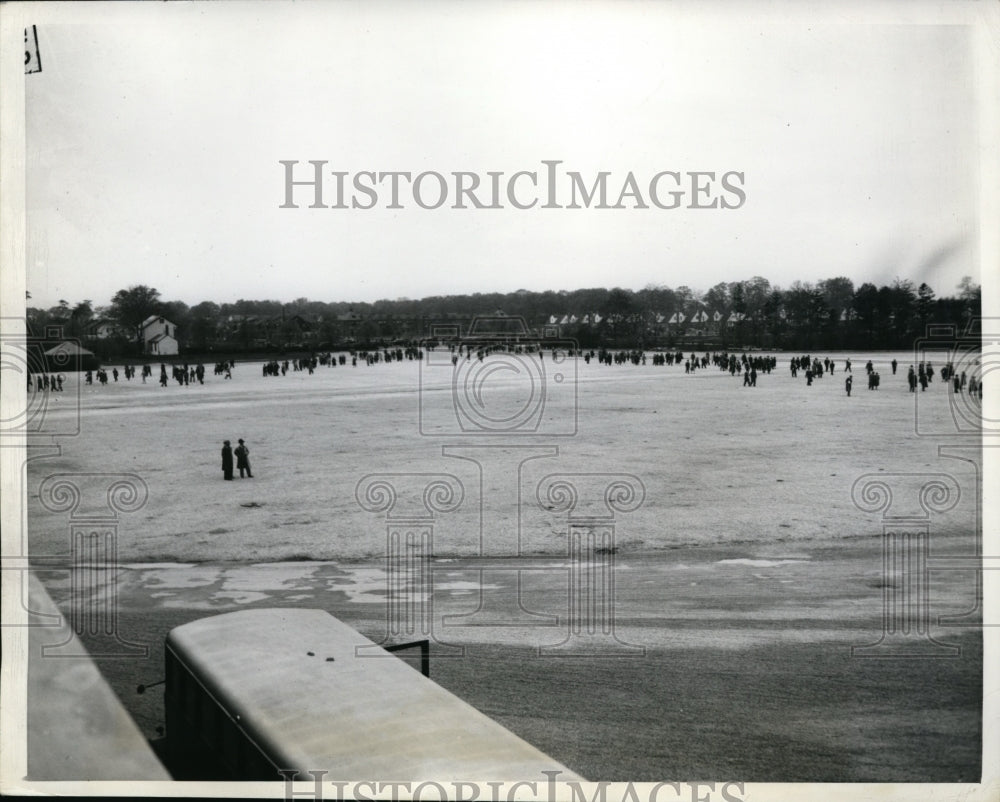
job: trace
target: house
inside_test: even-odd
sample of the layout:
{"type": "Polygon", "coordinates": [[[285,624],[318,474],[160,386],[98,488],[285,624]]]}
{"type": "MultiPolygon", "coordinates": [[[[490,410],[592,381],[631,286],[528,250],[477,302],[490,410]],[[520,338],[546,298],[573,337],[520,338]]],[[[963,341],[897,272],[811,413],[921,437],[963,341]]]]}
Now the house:
{"type": "Polygon", "coordinates": [[[176,326],[171,322],[160,316],[153,315],[144,320],[140,327],[144,353],[158,355],[178,355],[178,343],[176,337],[176,326]]]}
{"type": "Polygon", "coordinates": [[[102,339],[107,339],[111,337],[117,332],[113,322],[105,320],[98,320],[93,322],[86,328],[85,338],[102,339]]]}
{"type": "Polygon", "coordinates": [[[352,332],[357,330],[363,321],[363,316],[352,309],[345,313],[336,314],[336,322],[343,330],[352,332]]]}
{"type": "Polygon", "coordinates": [[[83,335],[83,339],[96,339],[100,340],[107,339],[114,337],[123,337],[127,336],[122,330],[122,328],[116,321],[105,318],[99,318],[90,322],[87,326],[83,335]]]}

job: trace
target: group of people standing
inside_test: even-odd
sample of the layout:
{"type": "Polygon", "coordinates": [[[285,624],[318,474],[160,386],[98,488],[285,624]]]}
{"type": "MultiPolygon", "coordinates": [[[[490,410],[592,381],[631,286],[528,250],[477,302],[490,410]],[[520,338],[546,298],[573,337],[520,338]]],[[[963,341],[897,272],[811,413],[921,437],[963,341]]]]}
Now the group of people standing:
{"type": "Polygon", "coordinates": [[[36,390],[43,391],[47,391],[62,392],[64,380],[62,374],[33,374],[29,372],[27,376],[27,390],[30,394],[33,388],[32,384],[34,380],[36,390]]]}
{"type": "Polygon", "coordinates": [[[229,440],[225,440],[221,451],[224,480],[232,480],[234,468],[233,457],[236,456],[236,467],[239,471],[241,479],[245,474],[247,478],[253,478],[249,460],[249,449],[245,444],[243,439],[238,439],[238,445],[235,450],[232,448],[229,440]]]}

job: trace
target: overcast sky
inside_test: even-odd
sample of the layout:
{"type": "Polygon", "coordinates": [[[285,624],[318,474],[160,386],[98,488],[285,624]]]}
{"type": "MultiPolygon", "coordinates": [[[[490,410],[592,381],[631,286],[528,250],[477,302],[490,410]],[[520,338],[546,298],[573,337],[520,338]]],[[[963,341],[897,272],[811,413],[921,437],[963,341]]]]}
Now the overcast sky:
{"type": "Polygon", "coordinates": [[[756,19],[733,2],[726,17],[672,4],[304,4],[149,4],[85,24],[39,24],[42,72],[26,76],[28,285],[34,306],[87,300],[106,305],[116,290],[134,284],[154,285],[166,300],[308,299],[360,301],[457,293],[657,285],[705,288],[761,274],[779,286],[837,276],[883,284],[899,275],[949,296],[964,274],[980,279],[978,265],[980,75],[971,28],[956,25],[876,25],[843,16],[756,19]],[[631,170],[650,208],[588,209],[483,209],[421,208],[403,191],[404,209],[389,209],[385,184],[375,209],[310,209],[311,191],[295,188],[299,209],[286,209],[283,160],[324,160],[328,171],[476,172],[544,172],[543,160],[561,160],[560,171],[577,171],[589,182],[606,170],[612,205],[631,170]],[[648,180],[661,171],[741,172],[745,202],[732,209],[657,208],[648,201],[648,180]]]}

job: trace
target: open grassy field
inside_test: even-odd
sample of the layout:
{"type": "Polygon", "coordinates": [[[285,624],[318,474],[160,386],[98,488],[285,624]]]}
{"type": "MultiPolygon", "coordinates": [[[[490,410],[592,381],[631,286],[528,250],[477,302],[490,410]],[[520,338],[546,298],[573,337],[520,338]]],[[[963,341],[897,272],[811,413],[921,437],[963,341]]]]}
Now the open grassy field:
{"type": "MultiPolygon", "coordinates": [[[[527,383],[525,367],[499,355],[482,366],[483,385],[453,387],[450,373],[413,362],[344,366],[263,378],[260,363],[237,364],[230,381],[209,374],[204,386],[117,381],[50,395],[46,414],[56,421],[80,415],[79,435],[60,439],[60,452],[28,462],[29,543],[32,555],[69,555],[69,518],[44,506],[42,483],[52,474],[74,474],[84,491],[78,513],[105,505],[106,474],[133,474],[149,492],[142,508],[119,516],[117,600],[124,636],[151,647],[148,659],[100,663],[149,738],[155,738],[163,696],[134,696],[134,685],[160,677],[163,634],[183,621],[245,605],[322,607],[378,640],[385,634],[387,605],[398,600],[386,574],[387,523],[415,512],[430,518],[421,493],[431,478],[444,476],[458,491],[433,517],[435,659],[432,677],[590,780],[734,779],[762,781],[975,781],[980,765],[982,650],[978,629],[942,626],[937,617],[976,611],[974,571],[931,571],[931,636],[961,648],[950,657],[876,660],[852,657],[851,647],[878,641],[882,626],[882,594],[898,580],[882,572],[883,513],[851,492],[860,477],[882,474],[893,496],[892,514],[924,514],[933,557],[977,554],[977,475],[973,462],[939,453],[939,445],[957,442],[954,397],[938,379],[915,397],[905,383],[912,354],[853,354],[854,395],[844,393],[844,354],[833,354],[836,370],[811,384],[789,375],[787,354],[752,387],[712,366],[688,375],[682,366],[547,364],[527,383]],[[613,532],[613,622],[622,654],[609,660],[607,638],[589,655],[540,660],[537,649],[560,645],[574,616],[567,592],[571,523],[576,532],[613,532]],[[224,482],[220,466],[221,442],[241,437],[250,445],[254,478],[224,482]],[[953,489],[949,503],[921,507],[916,489],[941,473],[953,489]],[[642,503],[606,506],[608,476],[627,476],[642,503]],[[374,473],[396,490],[396,506],[386,510],[357,488],[374,473]],[[576,493],[577,506],[568,511],[539,490],[558,473],[576,493]],[[539,386],[547,393],[541,415],[524,426],[497,422],[526,420],[539,386]],[[866,389],[863,364],[871,357],[882,378],[878,392],[866,389]],[[476,622],[470,616],[484,606],[511,621],[476,622]],[[461,428],[478,409],[491,431],[461,428]],[[465,646],[464,659],[445,659],[454,645],[465,646]]],[[[55,600],[69,610],[77,601],[66,573],[42,574],[55,600]]]]}
{"type": "MultiPolygon", "coordinates": [[[[48,514],[38,503],[37,488],[44,475],[65,472],[132,473],[148,486],[148,502],[123,525],[118,548],[121,561],[351,559],[382,555],[385,547],[384,518],[363,508],[356,495],[358,481],[370,474],[446,473],[459,479],[465,497],[458,509],[436,516],[435,554],[478,554],[482,523],[497,531],[486,547],[505,555],[518,553],[514,529],[521,518],[520,553],[565,554],[565,516],[551,515],[536,501],[536,487],[547,474],[631,473],[646,490],[642,506],[617,518],[617,539],[620,550],[655,550],[683,545],[796,543],[867,536],[880,531],[878,518],[854,505],[850,490],[858,476],[882,472],[947,472],[966,489],[974,475],[967,464],[937,456],[942,438],[915,435],[915,413],[952,425],[948,389],[938,380],[916,400],[907,390],[904,366],[893,378],[886,354],[872,355],[883,379],[878,392],[866,390],[862,358],[854,357],[855,388],[849,399],[844,390],[843,357],[834,355],[840,369],[807,387],[804,378],[791,379],[785,354],[774,373],[760,376],[754,389],[712,367],[687,376],[682,366],[601,366],[580,360],[562,385],[548,380],[553,435],[524,428],[485,436],[448,427],[458,406],[448,380],[414,362],[338,367],[264,378],[259,364],[237,364],[231,382],[210,375],[204,386],[159,386],[154,379],[80,387],[80,435],[60,440],[61,455],[30,463],[28,488],[32,553],[59,553],[67,548],[64,516],[48,514]],[[220,465],[221,441],[243,437],[250,447],[255,479],[223,483],[220,465]],[[490,446],[466,458],[444,454],[443,448],[470,443],[490,446]],[[530,455],[556,451],[524,462],[519,479],[506,473],[530,455]]],[[[507,370],[484,381],[484,409],[514,413],[529,404],[524,378],[507,370]]],[[[968,492],[954,509],[934,518],[935,533],[972,534],[976,499],[968,492]]],[[[72,385],[62,395],[52,394],[48,413],[55,421],[77,399],[72,385]]]]}

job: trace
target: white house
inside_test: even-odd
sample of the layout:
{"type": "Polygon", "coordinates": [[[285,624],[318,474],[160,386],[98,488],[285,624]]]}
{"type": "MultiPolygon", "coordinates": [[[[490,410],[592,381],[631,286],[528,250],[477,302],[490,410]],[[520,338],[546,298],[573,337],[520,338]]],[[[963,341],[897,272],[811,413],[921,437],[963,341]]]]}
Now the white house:
{"type": "Polygon", "coordinates": [[[144,353],[159,355],[178,355],[178,343],[176,339],[176,326],[161,316],[154,315],[147,318],[141,325],[141,331],[144,348],[144,353]]]}

